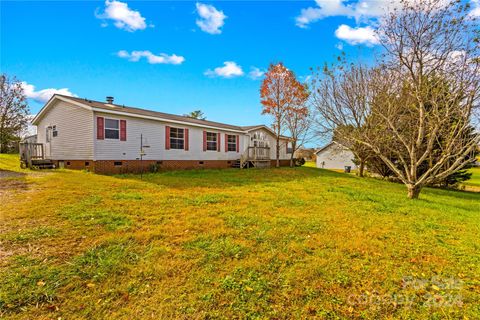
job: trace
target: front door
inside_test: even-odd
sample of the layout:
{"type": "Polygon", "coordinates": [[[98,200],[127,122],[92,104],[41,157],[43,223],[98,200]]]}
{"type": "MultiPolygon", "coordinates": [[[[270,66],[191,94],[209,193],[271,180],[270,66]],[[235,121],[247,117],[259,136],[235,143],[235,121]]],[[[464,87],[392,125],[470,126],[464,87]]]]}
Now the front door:
{"type": "Polygon", "coordinates": [[[52,132],[52,128],[53,127],[49,126],[47,128],[46,126],[45,139],[45,157],[46,159],[50,159],[51,155],[51,150],[52,132]]]}

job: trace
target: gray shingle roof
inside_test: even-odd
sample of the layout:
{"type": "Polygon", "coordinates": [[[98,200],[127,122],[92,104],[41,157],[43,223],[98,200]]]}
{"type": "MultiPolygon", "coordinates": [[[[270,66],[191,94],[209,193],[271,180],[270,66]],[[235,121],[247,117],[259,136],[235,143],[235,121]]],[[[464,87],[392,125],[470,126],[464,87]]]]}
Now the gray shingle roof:
{"type": "Polygon", "coordinates": [[[106,110],[130,113],[133,114],[154,117],[169,120],[188,122],[193,124],[209,126],[239,131],[245,131],[251,128],[259,127],[264,125],[248,126],[238,126],[217,122],[206,120],[195,119],[190,117],[177,115],[154,111],[149,110],[140,108],[121,105],[115,104],[108,104],[106,103],[88,99],[59,95],[65,98],[96,108],[106,110]]]}

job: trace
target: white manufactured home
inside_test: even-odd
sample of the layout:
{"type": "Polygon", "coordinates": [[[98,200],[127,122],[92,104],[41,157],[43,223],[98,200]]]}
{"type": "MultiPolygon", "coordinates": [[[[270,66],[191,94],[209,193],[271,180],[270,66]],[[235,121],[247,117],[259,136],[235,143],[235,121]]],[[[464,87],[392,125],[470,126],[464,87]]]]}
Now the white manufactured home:
{"type": "Polygon", "coordinates": [[[346,166],[352,169],[356,168],[354,161],[354,154],[346,147],[336,142],[333,141],[328,144],[315,152],[316,156],[316,167],[319,168],[339,170],[344,170],[346,166]]]}
{"type": "MultiPolygon", "coordinates": [[[[263,125],[238,126],[119,105],[113,103],[113,98],[109,97],[106,102],[102,102],[56,94],[46,104],[32,121],[37,128],[37,153],[42,155],[37,158],[43,161],[48,161],[56,166],[74,169],[87,169],[95,172],[104,173],[137,172],[154,166],[161,169],[246,167],[252,166],[263,167],[275,164],[275,136],[271,129],[263,125]]],[[[280,150],[281,165],[288,165],[291,154],[289,138],[282,136],[280,150]]]]}

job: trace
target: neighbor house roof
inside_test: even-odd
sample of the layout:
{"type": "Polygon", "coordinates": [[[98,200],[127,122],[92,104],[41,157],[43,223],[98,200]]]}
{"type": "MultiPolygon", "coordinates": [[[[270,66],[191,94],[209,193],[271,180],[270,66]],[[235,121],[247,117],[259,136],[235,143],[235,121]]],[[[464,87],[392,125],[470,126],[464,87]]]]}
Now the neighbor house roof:
{"type": "Polygon", "coordinates": [[[320,148],[316,151],[313,153],[318,154],[329,148],[331,146],[335,144],[344,148],[349,149],[339,143],[335,141],[331,141],[331,142],[320,148]]]}
{"type": "MultiPolygon", "coordinates": [[[[46,104],[32,121],[33,125],[41,119],[48,108],[52,103],[56,99],[73,102],[77,105],[83,106],[95,111],[100,112],[121,114],[123,115],[138,116],[144,118],[149,118],[168,122],[185,123],[201,127],[221,129],[239,132],[248,132],[254,129],[260,128],[264,128],[273,133],[271,129],[264,125],[244,126],[238,126],[217,122],[206,120],[202,120],[189,117],[155,111],[134,107],[115,104],[110,104],[85,98],[81,98],[55,94],[46,104]]],[[[283,137],[281,138],[290,139],[287,137],[283,137]]]]}

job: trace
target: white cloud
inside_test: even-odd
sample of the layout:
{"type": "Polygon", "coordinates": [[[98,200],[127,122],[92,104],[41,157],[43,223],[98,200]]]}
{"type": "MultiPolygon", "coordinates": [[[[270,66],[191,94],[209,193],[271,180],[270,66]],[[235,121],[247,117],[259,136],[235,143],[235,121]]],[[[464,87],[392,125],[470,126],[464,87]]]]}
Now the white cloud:
{"type": "Polygon", "coordinates": [[[197,14],[201,17],[195,21],[198,26],[199,26],[202,31],[212,34],[219,34],[222,32],[221,28],[224,24],[224,21],[227,17],[223,12],[218,10],[214,7],[212,5],[208,5],[200,3],[196,3],[197,14]]]}
{"type": "Polygon", "coordinates": [[[22,82],[22,87],[24,91],[24,93],[26,97],[35,101],[39,103],[44,103],[48,101],[54,94],[60,94],[64,95],[77,97],[77,95],[76,95],[71,92],[70,92],[68,88],[54,89],[56,88],[49,88],[37,91],[35,91],[35,86],[27,83],[28,82],[22,82]]]}
{"type": "Polygon", "coordinates": [[[353,28],[347,25],[343,24],[337,28],[335,32],[335,36],[340,39],[345,41],[350,44],[355,45],[360,44],[364,44],[370,46],[380,43],[378,37],[374,29],[369,26],[365,27],[361,27],[353,28]]]}
{"type": "Polygon", "coordinates": [[[300,15],[296,18],[296,22],[297,26],[304,28],[308,26],[311,23],[327,17],[334,16],[353,16],[354,12],[351,5],[345,5],[343,0],[317,0],[316,3],[318,7],[311,7],[304,9],[302,9],[300,15]]]}
{"type": "Polygon", "coordinates": [[[480,18],[480,0],[471,0],[470,3],[472,7],[472,9],[470,13],[469,14],[470,16],[480,18]]]}
{"type": "Polygon", "coordinates": [[[170,55],[163,53],[156,55],[151,52],[147,50],[143,51],[133,51],[130,53],[125,50],[121,50],[117,52],[117,57],[128,59],[129,61],[138,62],[143,56],[147,61],[148,63],[153,64],[172,64],[176,65],[181,64],[186,60],[183,56],[178,56],[174,54],[170,55]]]}
{"type": "Polygon", "coordinates": [[[251,67],[250,70],[249,74],[248,74],[251,79],[255,80],[261,78],[265,73],[265,71],[258,69],[260,68],[255,67],[251,67]]]}
{"type": "Polygon", "coordinates": [[[225,61],[223,67],[218,67],[213,70],[209,69],[203,74],[210,77],[216,77],[231,78],[244,75],[244,73],[241,67],[242,66],[237,65],[237,63],[232,61],[225,61]]]}
{"type": "Polygon", "coordinates": [[[316,0],[317,7],[311,7],[304,9],[302,9],[300,15],[296,17],[296,23],[298,27],[306,28],[311,23],[328,17],[341,16],[353,17],[357,20],[363,20],[378,17],[395,6],[395,2],[387,0],[362,0],[352,3],[350,1],[342,0],[316,0]]]}
{"type": "MultiPolygon", "coordinates": [[[[357,22],[366,22],[370,20],[375,19],[402,6],[401,1],[391,0],[359,0],[355,1],[345,0],[316,0],[317,7],[309,7],[301,10],[300,15],[296,17],[296,25],[302,28],[307,28],[309,24],[328,17],[341,16],[345,16],[350,18],[354,18],[357,22]]],[[[438,0],[436,3],[437,7],[439,8],[448,4],[450,0],[438,0]]],[[[421,0],[405,0],[408,2],[414,4],[421,0]]],[[[480,0],[470,0],[474,2],[480,0]]]]}
{"type": "MultiPolygon", "coordinates": [[[[147,26],[145,19],[140,13],[139,11],[136,11],[129,8],[127,3],[122,2],[114,0],[113,1],[107,0],[105,2],[105,11],[101,14],[96,14],[97,18],[102,19],[109,19],[114,21],[114,25],[118,28],[131,32],[138,30],[144,30],[147,26]]],[[[107,26],[108,23],[104,22],[100,25],[103,27],[107,26]]]]}

